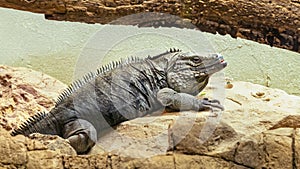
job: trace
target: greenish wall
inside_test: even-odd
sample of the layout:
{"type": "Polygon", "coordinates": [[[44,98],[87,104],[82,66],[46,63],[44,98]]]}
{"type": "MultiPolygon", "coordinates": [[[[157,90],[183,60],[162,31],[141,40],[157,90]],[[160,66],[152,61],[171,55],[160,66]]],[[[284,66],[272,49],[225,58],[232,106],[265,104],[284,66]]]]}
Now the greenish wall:
{"type": "Polygon", "coordinates": [[[1,8],[0,9],[0,64],[29,67],[42,72],[49,74],[66,83],[69,83],[86,72],[95,68],[112,60],[117,60],[121,57],[126,57],[132,55],[136,55],[140,56],[150,54],[157,54],[171,47],[181,48],[184,50],[193,50],[199,52],[217,52],[222,54],[230,65],[225,70],[226,76],[238,80],[248,81],[265,85],[269,84],[273,87],[282,89],[292,94],[296,94],[300,95],[300,54],[241,39],[234,39],[228,36],[214,35],[193,30],[170,28],[161,28],[157,29],[151,28],[139,28],[131,26],[107,26],[96,24],[90,24],[52,21],[43,19],[43,15],[1,8]]]}

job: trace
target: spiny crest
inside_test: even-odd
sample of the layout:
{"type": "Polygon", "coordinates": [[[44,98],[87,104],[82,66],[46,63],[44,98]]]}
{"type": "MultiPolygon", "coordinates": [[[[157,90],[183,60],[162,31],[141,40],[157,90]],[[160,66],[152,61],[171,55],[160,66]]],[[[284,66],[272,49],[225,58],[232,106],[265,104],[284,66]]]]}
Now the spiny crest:
{"type": "Polygon", "coordinates": [[[103,74],[107,72],[120,66],[126,65],[130,63],[142,61],[143,59],[136,57],[130,57],[125,60],[115,61],[101,67],[97,69],[96,73],[91,72],[87,74],[82,78],[75,81],[71,84],[60,94],[55,102],[57,107],[58,103],[59,104],[66,98],[85,84],[89,82],[97,76],[101,74],[103,74]]]}
{"type": "Polygon", "coordinates": [[[170,48],[169,51],[170,53],[181,52],[182,50],[174,48],[170,48]]]}
{"type": "Polygon", "coordinates": [[[148,58],[151,59],[156,59],[164,56],[171,53],[172,54],[177,52],[181,52],[182,50],[175,48],[171,48],[165,52],[155,56],[150,57],[149,55],[148,58]]]}
{"type": "Polygon", "coordinates": [[[27,130],[33,125],[42,119],[45,118],[45,117],[47,113],[43,112],[40,112],[31,117],[21,124],[18,128],[13,130],[11,133],[12,136],[14,136],[18,134],[23,134],[21,133],[27,130]]]}
{"type": "Polygon", "coordinates": [[[92,79],[95,75],[92,73],[90,73],[86,75],[80,80],[77,80],[75,81],[59,95],[56,101],[56,105],[57,105],[62,102],[62,100],[68,96],[76,90],[80,88],[81,86],[89,81],[89,79],[92,79]]]}
{"type": "Polygon", "coordinates": [[[136,63],[144,60],[144,58],[140,58],[136,56],[133,56],[123,59],[120,60],[120,65],[119,63],[120,66],[127,65],[131,63],[136,63]]]}
{"type": "MultiPolygon", "coordinates": [[[[145,60],[141,58],[134,56],[136,57],[128,57],[127,59],[118,61],[112,62],[97,69],[96,73],[91,72],[87,74],[81,79],[75,81],[71,84],[60,94],[55,102],[56,102],[56,106],[59,104],[66,98],[85,84],[89,82],[97,76],[101,74],[103,74],[107,72],[120,66],[126,65],[130,63],[134,63],[139,62],[145,60]]],[[[167,53],[171,53],[180,52],[182,51],[179,49],[174,48],[170,48],[167,52],[154,57],[158,57],[163,55],[167,53]]]]}

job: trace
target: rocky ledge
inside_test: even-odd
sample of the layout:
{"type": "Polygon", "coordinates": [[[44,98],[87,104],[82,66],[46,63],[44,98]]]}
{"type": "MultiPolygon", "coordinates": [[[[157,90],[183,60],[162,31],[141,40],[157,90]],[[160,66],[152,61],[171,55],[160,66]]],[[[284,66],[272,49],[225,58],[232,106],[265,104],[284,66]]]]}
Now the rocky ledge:
{"type": "Polygon", "coordinates": [[[38,109],[51,109],[52,101],[65,86],[47,76],[31,70],[0,66],[0,74],[1,95],[0,100],[1,117],[0,140],[0,168],[178,168],[291,168],[295,169],[300,167],[300,97],[287,94],[283,91],[245,82],[232,82],[233,87],[225,90],[226,92],[224,104],[226,109],[224,112],[193,112],[171,113],[159,116],[139,118],[131,121],[124,122],[102,137],[89,155],[77,155],[65,140],[56,136],[47,136],[39,134],[34,134],[29,138],[19,135],[11,138],[8,131],[20,122],[13,119],[24,119],[38,109]],[[22,96],[22,92],[27,99],[21,98],[25,101],[12,102],[16,96],[22,96]],[[46,85],[43,77],[47,77],[47,84],[58,84],[54,90],[53,85],[46,85]],[[35,76],[29,75],[23,72],[34,72],[35,76]],[[10,123],[2,123],[10,120],[10,123]],[[39,83],[44,87],[39,87],[39,83]],[[28,88],[32,90],[24,90],[28,88]]]}

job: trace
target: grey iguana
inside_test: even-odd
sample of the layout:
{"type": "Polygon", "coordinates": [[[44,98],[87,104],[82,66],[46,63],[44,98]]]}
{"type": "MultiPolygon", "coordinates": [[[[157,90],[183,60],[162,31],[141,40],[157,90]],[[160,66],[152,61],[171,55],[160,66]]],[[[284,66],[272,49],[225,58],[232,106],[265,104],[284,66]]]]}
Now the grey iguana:
{"type": "Polygon", "coordinates": [[[212,74],[221,70],[228,65],[220,54],[212,54],[205,56],[192,53],[185,53],[176,49],[171,50],[156,56],[142,59],[135,58],[125,62],[116,62],[98,69],[96,73],[91,73],[87,75],[81,80],[75,82],[68,87],[59,97],[54,108],[48,113],[41,112],[37,114],[29,119],[17,129],[12,132],[11,135],[23,134],[27,136],[32,133],[37,133],[55,135],[65,138],[78,153],[86,153],[95,143],[103,131],[124,121],[144,116],[152,113],[160,109],[167,108],[173,111],[184,110],[194,110],[199,111],[208,108],[214,108],[223,109],[218,100],[198,99],[194,96],[200,92],[207,85],[209,78],[212,74]]]}

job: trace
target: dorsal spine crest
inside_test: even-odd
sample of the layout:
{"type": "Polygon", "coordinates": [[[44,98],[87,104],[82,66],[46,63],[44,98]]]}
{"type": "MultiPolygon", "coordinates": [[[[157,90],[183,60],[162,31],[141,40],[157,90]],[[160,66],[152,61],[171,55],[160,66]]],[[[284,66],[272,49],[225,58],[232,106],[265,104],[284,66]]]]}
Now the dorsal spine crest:
{"type": "MultiPolygon", "coordinates": [[[[60,94],[55,102],[56,103],[55,106],[56,106],[59,104],[66,98],[81,87],[85,84],[89,82],[96,77],[120,66],[126,65],[131,63],[143,61],[145,59],[142,59],[138,57],[134,56],[136,57],[131,56],[133,57],[129,57],[126,59],[122,59],[118,61],[114,61],[101,67],[96,70],[96,73],[90,72],[87,74],[81,79],[76,80],[72,83],[60,94]]],[[[171,48],[166,52],[169,53],[181,52],[181,50],[176,48],[171,48]]],[[[162,56],[165,54],[161,54],[159,55],[153,57],[153,58],[162,56]]],[[[148,56],[148,59],[152,57],[148,56]]]]}
{"type": "Polygon", "coordinates": [[[21,126],[11,132],[12,137],[13,136],[19,134],[23,133],[21,132],[26,130],[29,129],[33,125],[42,119],[45,118],[46,114],[44,111],[42,112],[40,112],[31,117],[20,125],[21,126]]]}
{"type": "Polygon", "coordinates": [[[176,48],[170,48],[169,51],[170,53],[181,52],[181,50],[176,48]]]}
{"type": "Polygon", "coordinates": [[[125,60],[122,59],[118,61],[109,62],[111,63],[102,66],[96,70],[96,73],[90,72],[85,75],[80,79],[76,80],[72,83],[60,94],[55,102],[55,106],[57,106],[59,104],[66,98],[85,84],[89,82],[96,77],[120,66],[126,65],[131,63],[143,61],[143,59],[136,57],[130,57],[125,60]]]}

